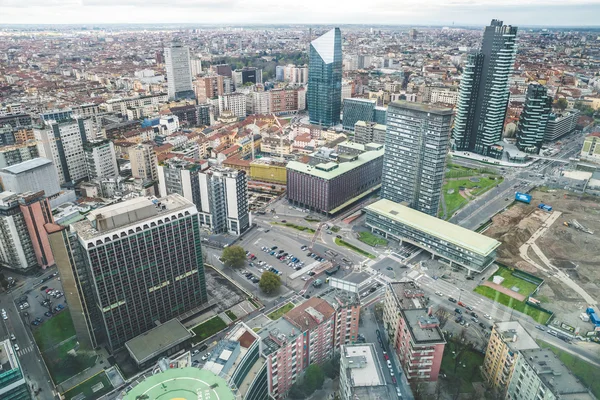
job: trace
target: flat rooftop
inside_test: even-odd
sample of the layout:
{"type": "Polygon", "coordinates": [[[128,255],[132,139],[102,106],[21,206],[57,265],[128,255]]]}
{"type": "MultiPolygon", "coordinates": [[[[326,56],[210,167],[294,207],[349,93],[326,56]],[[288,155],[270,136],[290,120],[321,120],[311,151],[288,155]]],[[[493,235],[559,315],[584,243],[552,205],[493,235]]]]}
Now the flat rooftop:
{"type": "Polygon", "coordinates": [[[283,318],[280,318],[265,326],[257,333],[261,337],[263,345],[263,354],[267,355],[276,351],[290,341],[295,340],[301,332],[295,325],[283,318]]]}
{"type": "Polygon", "coordinates": [[[356,160],[340,163],[333,163],[319,164],[314,166],[296,161],[290,161],[287,165],[287,169],[303,173],[327,180],[333,179],[351,170],[361,166],[380,157],[383,157],[384,151],[383,149],[380,150],[368,151],[358,155],[356,160]]]}
{"type": "Polygon", "coordinates": [[[49,165],[53,164],[51,160],[44,158],[35,158],[30,160],[29,160],[3,168],[1,171],[7,173],[16,175],[30,170],[49,165]]]}
{"type": "Polygon", "coordinates": [[[386,385],[381,366],[376,359],[375,355],[376,350],[373,344],[367,344],[344,345],[342,348],[342,355],[344,358],[343,366],[344,365],[351,378],[351,383],[352,387],[377,386],[386,385]]]}
{"type": "Polygon", "coordinates": [[[129,225],[136,224],[156,217],[166,213],[171,213],[193,207],[195,209],[193,203],[178,194],[172,194],[160,199],[144,197],[140,197],[132,199],[96,209],[90,212],[83,221],[73,224],[73,227],[82,239],[88,240],[98,236],[105,235],[112,231],[120,229],[129,225]]]}
{"type": "Polygon", "coordinates": [[[125,345],[132,357],[139,364],[149,360],[172,347],[192,337],[192,333],[188,330],[176,319],[172,319],[142,334],[126,342],[125,345]]]}
{"type": "Polygon", "coordinates": [[[431,113],[439,115],[453,115],[453,109],[451,108],[432,105],[407,101],[403,100],[399,100],[393,102],[388,105],[388,109],[391,108],[397,108],[408,109],[416,111],[431,113]]]}
{"type": "Polygon", "coordinates": [[[426,214],[405,206],[386,199],[382,199],[366,207],[366,210],[378,214],[416,229],[429,235],[480,255],[486,256],[496,249],[501,243],[496,240],[470,230],[426,214]]]}
{"type": "Polygon", "coordinates": [[[13,347],[11,342],[8,338],[0,343],[0,366],[2,371],[5,372],[19,367],[13,347]]]}
{"type": "Polygon", "coordinates": [[[535,341],[521,325],[518,321],[507,321],[505,322],[499,322],[494,324],[494,328],[500,335],[502,339],[512,351],[536,349],[539,347],[535,341]]]}
{"type": "Polygon", "coordinates": [[[412,281],[398,282],[390,282],[389,287],[395,294],[399,304],[396,304],[402,309],[421,309],[425,308],[425,304],[424,291],[421,289],[412,281]]]}
{"type": "Polygon", "coordinates": [[[551,389],[553,393],[561,399],[591,400],[596,398],[590,394],[588,388],[575,376],[571,372],[558,358],[550,349],[540,349],[523,350],[522,354],[526,363],[532,368],[547,387],[551,389]]]}
{"type": "Polygon", "coordinates": [[[430,328],[422,328],[428,321],[435,320],[435,317],[429,317],[427,314],[428,309],[424,308],[423,309],[401,310],[402,313],[411,333],[414,342],[418,344],[424,344],[445,343],[442,333],[438,326],[430,328]]]}
{"type": "Polygon", "coordinates": [[[135,400],[143,397],[149,399],[195,400],[204,399],[235,400],[235,396],[232,390],[228,386],[226,381],[222,378],[209,371],[197,368],[187,367],[185,368],[173,368],[157,374],[148,377],[124,396],[124,400],[135,400]]]}

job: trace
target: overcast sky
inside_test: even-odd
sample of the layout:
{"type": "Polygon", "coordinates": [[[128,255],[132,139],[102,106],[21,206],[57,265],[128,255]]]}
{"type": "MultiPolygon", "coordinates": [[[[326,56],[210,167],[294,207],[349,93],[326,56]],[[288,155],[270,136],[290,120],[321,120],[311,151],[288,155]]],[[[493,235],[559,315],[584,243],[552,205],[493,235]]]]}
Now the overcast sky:
{"type": "Polygon", "coordinates": [[[99,23],[154,23],[245,24],[304,23],[327,24],[382,24],[415,25],[427,24],[436,25],[487,25],[492,18],[501,19],[507,24],[517,25],[560,26],[600,26],[600,0],[0,0],[0,24],[18,23],[22,24],[99,23]]]}

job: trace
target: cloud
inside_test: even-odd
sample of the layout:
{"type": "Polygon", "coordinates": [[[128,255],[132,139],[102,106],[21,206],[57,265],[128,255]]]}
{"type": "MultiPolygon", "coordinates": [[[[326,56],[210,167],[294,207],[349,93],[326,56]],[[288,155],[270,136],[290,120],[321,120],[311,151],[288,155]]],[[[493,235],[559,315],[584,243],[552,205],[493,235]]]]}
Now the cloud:
{"type": "Polygon", "coordinates": [[[173,7],[180,8],[207,9],[214,9],[234,7],[238,4],[238,0],[168,0],[170,1],[162,0],[81,0],[81,6],[106,7],[162,7],[169,8],[173,7]]]}

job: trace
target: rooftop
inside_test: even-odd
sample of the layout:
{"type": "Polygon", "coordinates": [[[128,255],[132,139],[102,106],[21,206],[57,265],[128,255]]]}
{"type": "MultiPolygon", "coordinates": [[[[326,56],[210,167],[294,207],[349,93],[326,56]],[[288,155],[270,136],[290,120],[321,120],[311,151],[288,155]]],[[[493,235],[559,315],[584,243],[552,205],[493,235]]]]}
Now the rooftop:
{"type": "Polygon", "coordinates": [[[145,394],[149,399],[198,400],[202,394],[203,399],[233,400],[236,398],[224,379],[217,376],[212,372],[197,368],[187,367],[185,368],[175,368],[150,376],[133,388],[130,392],[125,395],[124,400],[133,400],[141,398],[145,394]]]}
{"type": "Polygon", "coordinates": [[[75,230],[82,239],[87,240],[130,225],[154,218],[165,213],[172,213],[176,211],[187,209],[191,207],[196,208],[190,201],[177,194],[172,194],[160,199],[141,197],[135,198],[91,211],[83,220],[72,225],[75,230]]]}
{"type": "Polygon", "coordinates": [[[376,105],[376,101],[372,99],[358,98],[344,98],[344,102],[349,101],[354,101],[358,102],[369,103],[375,105],[376,105]]]}
{"type": "Polygon", "coordinates": [[[284,315],[284,318],[297,326],[299,330],[304,331],[312,330],[331,317],[335,312],[334,308],[325,300],[317,297],[312,297],[300,305],[294,308],[284,315]]]}
{"type": "Polygon", "coordinates": [[[452,115],[453,113],[452,108],[443,107],[427,104],[411,102],[403,100],[399,100],[393,102],[389,104],[388,108],[398,108],[414,110],[415,111],[431,113],[439,115],[452,115]]]}
{"type": "Polygon", "coordinates": [[[279,318],[262,328],[258,333],[262,340],[263,346],[262,352],[266,355],[271,354],[290,341],[296,338],[301,332],[297,327],[284,318],[279,318]]]}
{"type": "Polygon", "coordinates": [[[484,256],[486,256],[496,249],[501,243],[496,240],[451,223],[445,221],[410,208],[386,199],[382,199],[366,207],[366,210],[382,215],[388,218],[419,230],[437,238],[446,241],[462,248],[484,256]]]}
{"type": "Polygon", "coordinates": [[[402,309],[421,309],[425,308],[424,291],[417,287],[414,281],[407,281],[403,282],[393,282],[389,283],[389,289],[395,293],[398,305],[402,309]]]}
{"type": "Polygon", "coordinates": [[[531,367],[546,386],[556,395],[563,399],[591,400],[596,398],[589,393],[589,389],[578,380],[550,349],[532,349],[521,351],[525,361],[531,367]],[[572,397],[567,395],[573,395],[578,394],[572,397]]]}
{"type": "Polygon", "coordinates": [[[376,350],[373,344],[369,343],[367,344],[343,345],[341,350],[342,356],[341,363],[344,369],[343,373],[350,384],[352,398],[361,399],[366,399],[381,400],[390,398],[383,374],[382,367],[375,356],[376,350]]]}
{"type": "Polygon", "coordinates": [[[538,347],[537,343],[521,325],[518,321],[507,321],[505,322],[499,322],[494,324],[494,328],[503,340],[512,351],[523,350],[537,349],[538,347]]]}
{"type": "Polygon", "coordinates": [[[439,328],[439,321],[434,317],[427,315],[428,309],[422,308],[424,309],[401,310],[414,342],[417,344],[445,343],[441,330],[439,328]],[[433,327],[424,327],[431,325],[433,327]]]}
{"type": "Polygon", "coordinates": [[[125,344],[131,356],[139,363],[147,361],[174,346],[192,337],[192,335],[177,319],[173,319],[152,329],[151,330],[128,341],[125,344]]]}
{"type": "Polygon", "coordinates": [[[334,58],[336,33],[339,32],[339,28],[334,28],[329,31],[311,42],[311,46],[315,49],[322,59],[325,64],[329,64],[333,62],[334,58]]]}
{"type": "Polygon", "coordinates": [[[19,367],[16,356],[11,342],[8,338],[0,343],[0,369],[3,373],[19,367]]]}
{"type": "Polygon", "coordinates": [[[3,168],[2,172],[8,173],[16,175],[30,170],[38,168],[43,166],[52,165],[52,161],[48,159],[44,158],[36,158],[29,160],[16,164],[3,168]]]}
{"type": "Polygon", "coordinates": [[[295,161],[290,161],[287,165],[287,169],[311,175],[320,178],[328,180],[338,177],[349,171],[359,167],[382,156],[383,158],[384,150],[367,151],[357,156],[356,160],[337,164],[332,162],[324,164],[319,164],[313,166],[295,161]]]}

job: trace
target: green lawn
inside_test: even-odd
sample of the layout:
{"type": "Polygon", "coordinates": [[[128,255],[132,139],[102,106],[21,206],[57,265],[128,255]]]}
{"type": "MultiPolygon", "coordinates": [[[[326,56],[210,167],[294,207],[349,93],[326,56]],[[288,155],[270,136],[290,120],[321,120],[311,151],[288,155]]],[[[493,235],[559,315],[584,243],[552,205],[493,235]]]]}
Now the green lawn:
{"type": "Polygon", "coordinates": [[[234,313],[230,310],[226,310],[225,313],[232,321],[235,321],[237,318],[236,314],[234,313]]]}
{"type": "Polygon", "coordinates": [[[536,289],[537,285],[526,281],[518,277],[512,275],[512,271],[509,269],[501,266],[487,281],[493,281],[493,276],[499,275],[505,278],[501,285],[502,286],[510,289],[515,286],[520,289],[518,293],[523,295],[528,296],[536,289]]]}
{"type": "Polygon", "coordinates": [[[470,200],[464,198],[459,192],[459,187],[463,187],[469,189],[479,186],[479,188],[470,191],[471,195],[476,197],[481,195],[490,189],[499,184],[503,181],[503,177],[499,177],[495,180],[484,177],[476,177],[479,178],[479,182],[473,182],[468,179],[449,180],[445,182],[442,188],[447,211],[447,216],[449,217],[462,207],[467,204],[470,200]],[[447,193],[449,189],[455,189],[452,194],[447,193]]]}
{"type": "Polygon", "coordinates": [[[331,227],[330,231],[331,229],[331,231],[336,233],[340,231],[340,227],[338,226],[333,225],[335,226],[331,227]]]}
{"type": "Polygon", "coordinates": [[[477,286],[474,291],[499,303],[532,317],[537,322],[541,324],[547,324],[550,314],[530,306],[524,302],[519,301],[505,294],[499,292],[487,286],[477,286]]]}
{"type": "Polygon", "coordinates": [[[65,400],[69,400],[81,394],[85,395],[85,400],[89,400],[97,398],[104,394],[108,392],[113,388],[105,372],[103,371],[83,382],[64,393],[65,400]],[[94,392],[93,387],[101,383],[104,387],[94,392]]]}
{"type": "Polygon", "coordinates": [[[194,327],[192,330],[196,335],[195,341],[196,343],[205,339],[226,328],[227,325],[220,317],[216,316],[194,327]]]}
{"type": "Polygon", "coordinates": [[[448,170],[445,174],[445,178],[456,178],[465,177],[478,176],[484,173],[492,175],[496,175],[493,169],[487,168],[480,168],[476,169],[458,165],[449,163],[447,166],[448,170]]]}
{"type": "Polygon", "coordinates": [[[75,335],[75,332],[69,309],[67,308],[51,318],[45,320],[42,325],[33,328],[33,334],[40,350],[42,352],[75,335]]]}
{"type": "Polygon", "coordinates": [[[600,368],[588,363],[573,355],[557,348],[543,341],[539,340],[538,345],[543,348],[547,348],[557,355],[560,360],[566,365],[568,369],[588,387],[597,398],[600,398],[600,378],[600,368]]]}
{"type": "Polygon", "coordinates": [[[42,353],[44,360],[52,378],[56,384],[63,382],[75,375],[94,365],[96,360],[96,354],[93,350],[89,351],[77,350],[77,339],[73,337],[60,345],[47,350],[42,353]]]}
{"type": "Polygon", "coordinates": [[[479,370],[483,363],[485,355],[471,349],[466,351],[460,356],[460,364],[454,374],[455,360],[453,352],[456,348],[455,342],[449,340],[444,349],[444,354],[442,359],[441,370],[442,373],[447,375],[447,380],[451,382],[460,382],[461,388],[461,393],[472,393],[474,390],[472,383],[477,382],[481,382],[482,380],[479,370]],[[464,363],[465,367],[462,366],[464,363]]]}
{"type": "Polygon", "coordinates": [[[288,303],[267,315],[267,317],[271,319],[272,320],[276,320],[280,318],[289,311],[293,309],[294,305],[292,303],[288,303]]]}
{"type": "Polygon", "coordinates": [[[370,232],[366,231],[363,231],[359,233],[359,240],[371,246],[387,246],[388,242],[389,241],[385,239],[370,232]]]}
{"type": "Polygon", "coordinates": [[[337,238],[335,238],[335,242],[337,245],[346,247],[368,258],[374,259],[377,257],[376,256],[361,249],[341,239],[337,238]]]}
{"type": "Polygon", "coordinates": [[[272,225],[276,225],[283,226],[298,230],[303,232],[314,233],[315,233],[315,230],[311,228],[294,224],[292,223],[287,223],[271,222],[272,225]]]}

